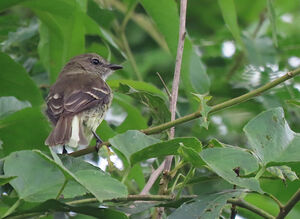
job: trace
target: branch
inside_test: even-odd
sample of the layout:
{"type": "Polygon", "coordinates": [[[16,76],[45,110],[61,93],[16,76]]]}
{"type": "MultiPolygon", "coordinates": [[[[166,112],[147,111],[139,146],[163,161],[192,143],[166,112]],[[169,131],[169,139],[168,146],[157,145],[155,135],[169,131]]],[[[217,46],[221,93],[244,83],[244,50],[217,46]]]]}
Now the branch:
{"type": "MultiPolygon", "coordinates": [[[[127,197],[117,198],[105,200],[102,201],[105,202],[114,202],[119,203],[119,202],[140,201],[176,201],[180,200],[185,202],[198,197],[197,195],[190,195],[182,196],[178,199],[177,200],[175,196],[165,195],[128,195],[127,197]]],[[[275,219],[273,216],[261,209],[243,200],[239,199],[229,199],[227,202],[230,204],[234,204],[238,206],[249,210],[265,218],[270,219],[275,219]]],[[[85,198],[87,199],[73,200],[75,201],[66,202],[67,205],[79,205],[91,203],[95,203],[100,202],[95,198],[85,198]]]]}
{"type": "MultiPolygon", "coordinates": [[[[211,114],[220,111],[227,108],[241,103],[249,100],[256,96],[258,96],[264,92],[270,89],[287,80],[297,76],[300,74],[300,68],[295,69],[295,70],[288,72],[284,75],[252,91],[238,97],[229,100],[219,104],[212,106],[211,111],[208,113],[211,114]]],[[[140,131],[147,135],[149,135],[161,132],[174,126],[187,122],[191,121],[200,117],[201,117],[201,113],[202,112],[198,111],[195,112],[177,119],[173,121],[167,122],[157,126],[145,129],[140,131]]],[[[80,156],[97,151],[96,147],[90,147],[71,153],[69,155],[77,157],[78,156],[80,156]]],[[[108,142],[104,142],[99,146],[105,145],[109,146],[111,144],[108,142]]]]}
{"type": "Polygon", "coordinates": [[[148,193],[152,187],[156,180],[159,176],[160,174],[163,170],[165,163],[165,161],[163,161],[158,168],[154,171],[153,171],[148,180],[146,184],[140,194],[140,195],[144,195],[148,194],[148,193]]]}
{"type": "MultiPolygon", "coordinates": [[[[177,52],[176,59],[174,75],[172,86],[172,91],[170,107],[171,117],[171,122],[175,120],[176,114],[176,109],[180,79],[181,66],[182,62],[182,58],[183,54],[185,37],[186,33],[186,18],[187,0],[181,0],[180,3],[180,17],[179,32],[177,52]]],[[[170,180],[169,170],[170,172],[173,156],[174,155],[170,155],[165,158],[164,162],[164,166],[163,173],[159,186],[159,194],[164,194],[167,192],[167,188],[170,180]]],[[[162,208],[157,208],[154,213],[152,218],[161,218],[164,210],[164,208],[160,207],[162,208]]],[[[175,127],[173,126],[170,130],[170,139],[173,139],[175,135],[175,127]]]]}
{"type": "MultiPolygon", "coordinates": [[[[111,199],[103,200],[103,202],[120,202],[139,201],[173,201],[178,200],[174,197],[176,196],[162,195],[129,195],[126,197],[115,198],[111,199]]],[[[66,204],[71,205],[79,205],[83,204],[99,202],[96,198],[88,198],[84,199],[81,199],[68,202],[66,202],[66,204]]],[[[189,195],[185,196],[181,196],[180,199],[180,200],[187,201],[189,200],[197,197],[197,195],[189,195]]]]}
{"type": "Polygon", "coordinates": [[[285,217],[298,202],[300,199],[300,189],[298,189],[298,190],[290,199],[287,204],[283,206],[280,210],[279,214],[277,215],[276,219],[281,219],[285,218],[285,217]]]}
{"type": "MultiPolygon", "coordinates": [[[[238,97],[229,100],[219,104],[212,106],[211,111],[208,113],[211,114],[220,111],[224,109],[241,103],[247,101],[252,98],[259,95],[268,90],[289,79],[294,77],[300,74],[300,68],[295,69],[295,70],[288,72],[284,75],[258,88],[238,97]]],[[[148,135],[158,133],[169,128],[195,119],[201,117],[201,111],[197,111],[193,113],[182,117],[170,122],[167,122],[163,124],[150,128],[142,130],[141,131],[146,134],[148,135]]]]}
{"type": "MultiPolygon", "coordinates": [[[[103,202],[113,202],[120,203],[118,202],[140,201],[181,201],[185,202],[198,197],[197,195],[190,195],[182,196],[178,199],[177,200],[175,196],[165,195],[129,195],[126,197],[118,198],[103,200],[103,202]]],[[[268,219],[276,219],[273,216],[261,209],[241,199],[229,199],[226,203],[233,204],[234,204],[242,208],[248,209],[249,210],[256,214],[268,219]]],[[[65,204],[70,205],[79,205],[93,203],[98,203],[99,201],[95,198],[85,198],[87,199],[82,199],[66,202],[65,203],[65,204]]],[[[12,217],[8,216],[7,218],[23,218],[25,217],[23,216],[28,214],[21,214],[23,215],[10,216],[12,217]]],[[[35,214],[39,215],[42,213],[40,212],[32,212],[34,213],[29,213],[28,215],[35,214]]],[[[71,211],[71,209],[64,209],[67,211],[71,211]]]]}
{"type": "Polygon", "coordinates": [[[276,218],[267,212],[247,202],[241,199],[229,199],[227,202],[235,205],[249,210],[264,218],[269,219],[274,219],[276,218]]]}
{"type": "Polygon", "coordinates": [[[100,146],[96,146],[88,147],[84,149],[76,151],[73,152],[68,154],[70,156],[77,157],[85,155],[91,153],[96,152],[100,151],[99,150],[103,145],[110,146],[110,143],[108,142],[102,142],[102,143],[98,145],[100,146]]]}
{"type": "MultiPolygon", "coordinates": [[[[172,94],[170,107],[171,115],[171,121],[175,120],[176,111],[176,107],[178,95],[178,91],[180,79],[180,75],[182,60],[184,46],[184,42],[186,33],[185,23],[186,25],[186,16],[187,0],[181,0],[180,9],[180,18],[179,35],[177,53],[175,66],[174,77],[172,87],[172,94]]],[[[173,126],[170,131],[170,139],[174,138],[175,130],[173,126]]]]}
{"type": "MultiPolygon", "coordinates": [[[[184,42],[186,33],[186,18],[187,0],[181,0],[180,5],[180,19],[179,34],[177,51],[175,67],[174,76],[172,86],[172,93],[170,106],[171,118],[171,122],[175,120],[176,113],[176,109],[178,94],[179,85],[180,79],[180,75],[182,60],[184,46],[184,42]]],[[[172,155],[166,157],[165,162],[164,170],[162,170],[166,173],[163,175],[167,176],[162,178],[162,182],[160,188],[160,193],[164,193],[166,190],[167,185],[169,180],[167,179],[168,177],[168,173],[170,170],[173,157],[172,155]]],[[[170,130],[170,139],[173,139],[175,134],[175,128],[172,126],[170,130]]]]}

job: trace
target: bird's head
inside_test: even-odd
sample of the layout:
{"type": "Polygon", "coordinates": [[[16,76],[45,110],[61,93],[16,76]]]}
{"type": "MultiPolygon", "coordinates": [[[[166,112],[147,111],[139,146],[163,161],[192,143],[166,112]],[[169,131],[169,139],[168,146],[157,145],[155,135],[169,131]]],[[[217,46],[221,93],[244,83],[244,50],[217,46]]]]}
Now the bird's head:
{"type": "Polygon", "coordinates": [[[101,78],[105,80],[113,71],[120,69],[122,69],[122,66],[114,64],[107,62],[104,58],[99,55],[95,53],[86,53],[88,54],[84,54],[73,57],[66,65],[63,70],[62,73],[73,74],[80,73],[93,74],[97,74],[101,76],[101,78]]]}

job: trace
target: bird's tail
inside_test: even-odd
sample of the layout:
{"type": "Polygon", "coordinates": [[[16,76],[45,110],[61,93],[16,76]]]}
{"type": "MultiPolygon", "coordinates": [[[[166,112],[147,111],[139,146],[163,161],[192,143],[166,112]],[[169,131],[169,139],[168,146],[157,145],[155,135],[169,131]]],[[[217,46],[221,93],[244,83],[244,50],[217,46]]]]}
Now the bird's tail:
{"type": "Polygon", "coordinates": [[[65,117],[60,117],[54,128],[48,137],[45,142],[45,144],[50,146],[63,145],[67,145],[72,147],[76,147],[79,145],[84,145],[84,146],[88,145],[88,141],[87,141],[82,129],[82,124],[79,117],[77,116],[69,116],[65,117]]]}
{"type": "Polygon", "coordinates": [[[68,143],[70,139],[72,130],[72,124],[73,116],[69,116],[67,117],[60,117],[58,121],[52,131],[48,137],[45,142],[46,145],[53,146],[60,145],[64,145],[68,143]]]}

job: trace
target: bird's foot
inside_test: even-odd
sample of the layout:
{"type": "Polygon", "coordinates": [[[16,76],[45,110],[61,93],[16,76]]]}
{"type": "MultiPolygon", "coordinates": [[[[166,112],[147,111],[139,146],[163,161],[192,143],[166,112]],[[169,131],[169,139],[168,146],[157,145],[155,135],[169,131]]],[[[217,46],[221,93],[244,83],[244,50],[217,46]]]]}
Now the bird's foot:
{"type": "Polygon", "coordinates": [[[101,145],[103,142],[99,136],[93,131],[92,132],[96,140],[96,151],[98,152],[101,146],[101,145]]]}
{"type": "Polygon", "coordinates": [[[68,152],[65,147],[65,145],[63,145],[62,155],[63,154],[68,154],[68,152]]]}

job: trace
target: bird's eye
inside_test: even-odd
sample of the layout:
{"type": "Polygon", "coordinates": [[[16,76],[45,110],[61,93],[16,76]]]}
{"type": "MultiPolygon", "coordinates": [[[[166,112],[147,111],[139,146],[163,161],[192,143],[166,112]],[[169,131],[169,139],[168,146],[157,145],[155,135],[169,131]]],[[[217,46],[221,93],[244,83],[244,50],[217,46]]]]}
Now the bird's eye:
{"type": "Polygon", "coordinates": [[[102,65],[102,61],[101,63],[98,59],[93,59],[91,60],[92,64],[97,65],[102,65]]]}

